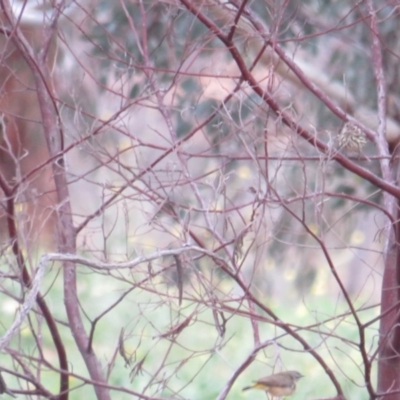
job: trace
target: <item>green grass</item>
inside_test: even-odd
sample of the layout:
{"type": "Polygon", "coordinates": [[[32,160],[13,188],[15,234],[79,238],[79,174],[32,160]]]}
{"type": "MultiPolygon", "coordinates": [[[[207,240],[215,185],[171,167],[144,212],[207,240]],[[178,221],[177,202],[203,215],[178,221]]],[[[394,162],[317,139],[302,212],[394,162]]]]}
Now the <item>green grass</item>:
{"type": "MultiPolygon", "coordinates": [[[[209,307],[185,300],[180,308],[177,302],[175,289],[166,285],[160,279],[148,283],[147,290],[136,288],[114,309],[98,322],[94,338],[94,349],[106,372],[110,366],[110,384],[141,392],[147,386],[146,395],[150,396],[210,400],[216,398],[228,380],[254,348],[252,325],[248,318],[224,312],[225,324],[225,333],[222,337],[215,325],[215,317],[209,307]],[[124,328],[126,353],[132,357],[132,364],[128,367],[117,351],[120,328],[124,328]],[[176,336],[161,337],[184,320],[193,312],[191,323],[176,336]]],[[[264,299],[282,321],[301,327],[310,326],[337,315],[333,320],[310,330],[297,329],[298,333],[324,360],[336,375],[348,399],[359,400],[367,398],[359,349],[350,341],[359,342],[358,329],[352,317],[338,317],[347,310],[345,303],[331,301],[327,298],[314,296],[303,302],[274,303],[264,299]]],[[[271,340],[271,344],[257,355],[254,362],[237,378],[226,399],[265,399],[265,393],[257,391],[242,392],[242,388],[253,380],[281,370],[298,369],[305,377],[299,381],[297,392],[289,398],[300,400],[334,396],[335,390],[328,377],[315,358],[294,339],[272,324],[259,322],[261,341],[271,340]]],[[[85,324],[89,332],[91,321],[120,297],[130,286],[106,276],[94,274],[81,274],[78,287],[82,307],[86,312],[85,324]]],[[[66,321],[62,292],[61,280],[55,267],[46,277],[47,292],[46,299],[51,309],[60,321],[66,321]]],[[[86,368],[68,328],[59,324],[68,355],[71,371],[88,377],[86,368]]],[[[11,343],[11,348],[20,349],[26,354],[37,355],[36,345],[26,323],[18,336],[11,343]]],[[[58,367],[57,359],[47,328],[42,321],[32,318],[33,323],[40,332],[46,360],[58,367]]],[[[78,386],[83,382],[72,376],[69,383],[78,389],[72,391],[69,399],[95,398],[91,385],[78,386]]],[[[58,374],[43,368],[41,383],[55,394],[58,388],[58,374]]],[[[232,284],[221,282],[220,301],[227,300],[231,295],[232,284]]],[[[366,341],[372,352],[377,326],[366,329],[366,341]]],[[[377,310],[372,308],[359,314],[364,322],[376,315],[377,310]]],[[[4,313],[2,320],[4,329],[12,322],[13,313],[4,313]]],[[[111,392],[114,399],[131,399],[132,395],[120,392],[111,392]]],[[[11,388],[19,386],[10,375],[5,375],[7,383],[11,388]]],[[[3,356],[2,366],[12,368],[11,359],[3,356]]],[[[205,293],[198,292],[198,300],[209,301],[205,293]]],[[[0,300],[4,306],[10,300],[2,294],[0,300]]],[[[240,306],[236,301],[226,303],[231,307],[240,306]]],[[[246,309],[246,303],[242,303],[242,309],[246,309]]],[[[223,321],[218,313],[219,322],[223,321]]]]}

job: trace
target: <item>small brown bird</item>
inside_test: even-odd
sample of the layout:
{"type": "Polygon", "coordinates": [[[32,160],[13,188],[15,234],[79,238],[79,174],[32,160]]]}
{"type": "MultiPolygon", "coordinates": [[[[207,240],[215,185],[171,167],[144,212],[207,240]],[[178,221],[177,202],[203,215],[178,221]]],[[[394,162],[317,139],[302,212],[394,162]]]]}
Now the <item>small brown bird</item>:
{"type": "Polygon", "coordinates": [[[304,376],[296,371],[291,371],[281,372],[262,378],[258,380],[251,386],[243,388],[243,390],[254,389],[264,390],[268,394],[272,395],[274,397],[281,397],[288,396],[294,393],[296,389],[296,382],[304,376]]]}
{"type": "Polygon", "coordinates": [[[338,140],[340,148],[342,148],[346,151],[351,152],[357,152],[359,155],[367,142],[366,136],[362,130],[351,122],[347,122],[343,127],[340,132],[338,136],[338,140]]]}

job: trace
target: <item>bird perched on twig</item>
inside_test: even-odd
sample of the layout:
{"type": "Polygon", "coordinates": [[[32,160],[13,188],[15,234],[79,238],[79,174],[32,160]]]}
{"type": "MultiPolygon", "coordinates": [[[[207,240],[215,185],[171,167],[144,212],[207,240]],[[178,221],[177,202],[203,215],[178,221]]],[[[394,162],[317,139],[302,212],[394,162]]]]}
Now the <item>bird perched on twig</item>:
{"type": "Polygon", "coordinates": [[[294,393],[296,389],[296,382],[304,376],[296,371],[291,370],[291,371],[282,372],[271,375],[260,379],[255,381],[253,385],[243,388],[243,391],[250,389],[256,389],[263,390],[274,397],[281,397],[288,396],[294,393]]]}
{"type": "Polygon", "coordinates": [[[351,122],[347,122],[343,127],[340,132],[338,136],[338,142],[340,147],[347,151],[351,151],[361,153],[361,151],[367,142],[366,136],[361,129],[351,122]]]}

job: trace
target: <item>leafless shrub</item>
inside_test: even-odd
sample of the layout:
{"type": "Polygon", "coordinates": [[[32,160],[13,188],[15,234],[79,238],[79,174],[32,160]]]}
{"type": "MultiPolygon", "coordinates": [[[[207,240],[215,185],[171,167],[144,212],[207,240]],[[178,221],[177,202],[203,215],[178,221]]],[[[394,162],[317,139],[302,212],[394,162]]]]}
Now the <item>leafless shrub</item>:
{"type": "Polygon", "coordinates": [[[0,173],[2,236],[2,280],[0,288],[4,318],[0,347],[4,355],[2,391],[31,398],[98,398],[185,399],[238,397],[243,383],[281,369],[299,369],[306,376],[297,389],[298,398],[400,399],[398,283],[399,277],[398,183],[399,99],[396,87],[398,72],[398,8],[392,1],[336,2],[178,0],[148,1],[53,1],[36,8],[36,2],[13,2],[0,0],[2,17],[0,173]]]}

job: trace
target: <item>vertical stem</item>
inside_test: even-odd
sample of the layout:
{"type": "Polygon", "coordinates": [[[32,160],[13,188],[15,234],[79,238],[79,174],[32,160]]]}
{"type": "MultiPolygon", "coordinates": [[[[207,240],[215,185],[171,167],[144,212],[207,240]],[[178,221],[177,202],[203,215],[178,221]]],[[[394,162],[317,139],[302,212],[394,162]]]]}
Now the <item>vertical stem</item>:
{"type": "MultiPolygon", "coordinates": [[[[64,287],[64,299],[69,325],[76,343],[88,369],[91,379],[100,383],[106,383],[99,361],[94,353],[88,346],[89,340],[81,317],[77,292],[77,287],[76,268],[74,263],[66,261],[63,265],[64,287]]],[[[69,199],[68,185],[64,163],[64,159],[59,157],[52,165],[59,207],[57,209],[57,232],[58,252],[65,253],[76,254],[76,232],[73,225],[71,205],[69,199]]],[[[62,133],[54,106],[49,90],[49,85],[44,82],[43,77],[50,77],[47,64],[40,63],[38,66],[41,74],[36,69],[33,71],[36,85],[46,139],[51,157],[59,153],[61,149],[62,137],[62,133]]],[[[110,400],[109,390],[101,386],[94,385],[94,387],[98,400],[110,400]]]]}

